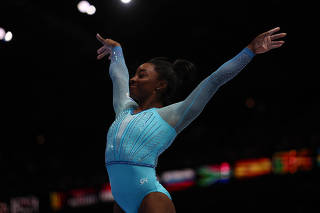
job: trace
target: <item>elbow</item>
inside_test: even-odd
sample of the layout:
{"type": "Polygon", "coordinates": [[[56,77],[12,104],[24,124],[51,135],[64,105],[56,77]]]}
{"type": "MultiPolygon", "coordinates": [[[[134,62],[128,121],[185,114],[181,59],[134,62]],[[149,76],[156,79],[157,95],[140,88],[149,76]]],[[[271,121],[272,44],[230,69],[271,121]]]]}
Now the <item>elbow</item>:
{"type": "Polygon", "coordinates": [[[191,115],[192,115],[193,119],[191,120],[193,120],[199,116],[203,110],[205,106],[206,105],[199,105],[201,106],[194,105],[194,106],[190,108],[188,113],[191,115]]]}

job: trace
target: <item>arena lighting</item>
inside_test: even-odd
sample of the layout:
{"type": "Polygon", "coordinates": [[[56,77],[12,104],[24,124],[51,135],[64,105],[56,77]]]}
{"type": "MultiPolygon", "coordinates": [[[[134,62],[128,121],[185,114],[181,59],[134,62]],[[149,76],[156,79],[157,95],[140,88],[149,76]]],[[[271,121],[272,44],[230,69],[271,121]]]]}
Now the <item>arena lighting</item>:
{"type": "Polygon", "coordinates": [[[131,2],[131,0],[121,0],[122,3],[127,4],[131,2]]]}
{"type": "Polygon", "coordinates": [[[8,42],[11,41],[13,36],[11,32],[9,30],[5,35],[4,40],[8,42]]]}
{"type": "Polygon", "coordinates": [[[223,162],[223,163],[215,165],[210,165],[201,167],[197,170],[198,178],[197,182],[199,186],[206,187],[216,183],[227,183],[229,180],[231,176],[231,171],[230,164],[226,162],[223,162]]]}
{"type": "Polygon", "coordinates": [[[92,5],[91,4],[87,10],[87,14],[89,15],[91,15],[95,14],[96,10],[96,8],[92,5]]]}
{"type": "Polygon", "coordinates": [[[255,101],[252,97],[248,97],[245,102],[245,105],[248,106],[246,107],[251,109],[254,108],[255,104],[255,101]]]}
{"type": "Polygon", "coordinates": [[[39,198],[38,198],[34,196],[28,196],[26,197],[22,197],[12,198],[10,201],[10,207],[11,213],[26,212],[39,212],[39,198]]]}
{"type": "Polygon", "coordinates": [[[163,185],[169,192],[174,191],[183,190],[192,186],[195,185],[196,173],[193,169],[185,169],[181,170],[167,171],[162,174],[161,177],[160,181],[163,185]]]}
{"type": "Polygon", "coordinates": [[[77,6],[78,10],[82,13],[86,13],[87,9],[89,8],[90,4],[88,1],[80,1],[77,6]]]}
{"type": "Polygon", "coordinates": [[[84,1],[80,1],[77,5],[78,10],[82,13],[87,13],[85,14],[91,15],[95,14],[96,10],[95,6],[91,5],[88,1],[82,0],[84,1]]]}
{"type": "Polygon", "coordinates": [[[0,212],[2,213],[2,212],[6,213],[9,212],[9,208],[7,204],[3,202],[0,202],[0,212]]]}
{"type": "Polygon", "coordinates": [[[4,29],[0,27],[0,40],[4,39],[4,38],[6,34],[5,30],[4,29]]]}
{"type": "Polygon", "coordinates": [[[234,177],[238,179],[243,178],[249,178],[264,175],[270,174],[272,171],[272,163],[270,159],[268,158],[260,158],[258,159],[254,159],[240,160],[235,163],[234,168],[234,177]]]}
{"type": "Polygon", "coordinates": [[[50,198],[51,206],[54,211],[57,211],[61,209],[63,205],[64,201],[63,200],[63,194],[61,193],[56,192],[52,192],[51,194],[50,192],[50,198]]]}
{"type": "Polygon", "coordinates": [[[63,192],[51,192],[49,197],[50,199],[51,208],[55,211],[59,211],[70,208],[74,208],[90,206],[107,202],[112,202],[114,199],[112,194],[111,189],[110,183],[108,183],[103,185],[99,188],[91,188],[75,189],[63,192]]]}
{"type": "Polygon", "coordinates": [[[101,190],[99,194],[99,197],[102,202],[109,202],[114,200],[114,198],[111,191],[111,186],[109,182],[108,184],[104,185],[101,190]]]}
{"type": "Polygon", "coordinates": [[[310,171],[312,168],[312,163],[311,150],[307,149],[302,149],[300,150],[293,150],[281,152],[277,152],[273,155],[272,159],[273,163],[273,172],[276,174],[285,174],[289,173],[293,174],[297,172],[298,171],[310,171]]]}

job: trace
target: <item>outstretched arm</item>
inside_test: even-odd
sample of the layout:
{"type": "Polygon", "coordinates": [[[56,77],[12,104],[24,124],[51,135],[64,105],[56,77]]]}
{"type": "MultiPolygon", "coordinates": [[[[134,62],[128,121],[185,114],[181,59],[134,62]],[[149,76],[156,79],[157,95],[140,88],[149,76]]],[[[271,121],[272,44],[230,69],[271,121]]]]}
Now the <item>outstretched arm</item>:
{"type": "Polygon", "coordinates": [[[276,32],[280,30],[280,28],[275,28],[258,36],[245,48],[233,58],[225,63],[209,76],[200,83],[185,100],[159,109],[158,111],[162,118],[166,121],[179,133],[195,119],[202,111],[205,106],[218,89],[224,84],[233,78],[251,61],[255,54],[263,53],[275,48],[281,47],[284,41],[273,41],[276,39],[284,37],[286,34],[284,33],[273,35],[276,32]]]}
{"type": "Polygon", "coordinates": [[[119,43],[114,41],[110,39],[104,39],[97,33],[97,39],[104,45],[98,49],[97,53],[98,53],[97,59],[101,59],[105,56],[109,55],[109,59],[111,60],[109,69],[109,73],[113,83],[113,106],[117,117],[119,113],[126,109],[137,105],[135,101],[130,98],[129,91],[129,76],[128,72],[123,55],[122,49],[119,43]]]}

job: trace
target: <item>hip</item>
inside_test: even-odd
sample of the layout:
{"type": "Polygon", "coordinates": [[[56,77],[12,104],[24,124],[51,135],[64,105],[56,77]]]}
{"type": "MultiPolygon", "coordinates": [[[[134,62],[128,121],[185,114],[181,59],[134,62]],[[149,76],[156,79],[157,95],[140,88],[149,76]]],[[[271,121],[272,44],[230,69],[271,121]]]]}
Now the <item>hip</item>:
{"type": "Polygon", "coordinates": [[[112,192],[114,198],[121,207],[125,209],[137,209],[145,196],[151,192],[161,192],[167,195],[171,200],[171,197],[167,190],[160,184],[158,180],[156,175],[155,168],[134,165],[124,164],[112,164],[107,166],[107,169],[112,192]]]}

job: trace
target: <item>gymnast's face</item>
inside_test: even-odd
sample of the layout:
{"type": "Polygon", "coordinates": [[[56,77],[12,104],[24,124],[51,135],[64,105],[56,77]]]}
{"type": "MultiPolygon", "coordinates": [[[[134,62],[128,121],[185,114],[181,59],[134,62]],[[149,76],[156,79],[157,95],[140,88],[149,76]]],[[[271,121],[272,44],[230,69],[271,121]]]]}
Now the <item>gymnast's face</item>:
{"type": "Polygon", "coordinates": [[[134,76],[130,79],[129,83],[130,87],[130,95],[136,102],[141,103],[151,96],[156,94],[158,86],[160,81],[158,79],[158,74],[155,70],[155,68],[153,64],[149,63],[145,63],[141,65],[140,65],[137,70],[134,76]]]}

